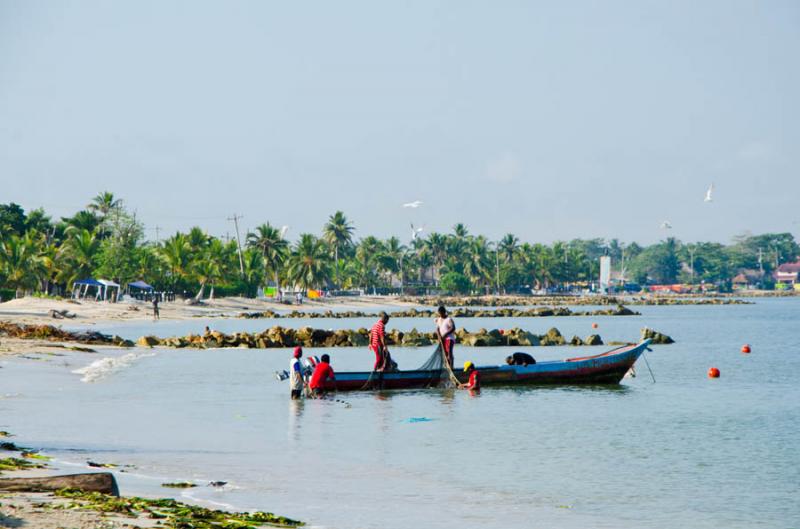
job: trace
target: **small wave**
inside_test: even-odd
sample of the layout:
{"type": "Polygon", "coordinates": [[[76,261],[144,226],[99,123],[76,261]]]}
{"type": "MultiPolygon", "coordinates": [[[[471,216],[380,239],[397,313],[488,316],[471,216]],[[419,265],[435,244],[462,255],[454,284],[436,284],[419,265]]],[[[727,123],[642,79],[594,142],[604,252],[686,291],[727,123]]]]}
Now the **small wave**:
{"type": "Polygon", "coordinates": [[[234,511],[239,510],[236,506],[231,504],[212,500],[207,498],[203,498],[198,496],[193,491],[188,490],[182,492],[181,495],[184,498],[194,503],[198,504],[203,505],[203,504],[230,511],[234,511]]]}
{"type": "Polygon", "coordinates": [[[119,357],[107,357],[97,360],[87,366],[72,371],[72,373],[83,375],[81,381],[87,383],[95,382],[112,374],[128,367],[141,358],[156,355],[152,352],[142,353],[131,352],[119,357]]]}

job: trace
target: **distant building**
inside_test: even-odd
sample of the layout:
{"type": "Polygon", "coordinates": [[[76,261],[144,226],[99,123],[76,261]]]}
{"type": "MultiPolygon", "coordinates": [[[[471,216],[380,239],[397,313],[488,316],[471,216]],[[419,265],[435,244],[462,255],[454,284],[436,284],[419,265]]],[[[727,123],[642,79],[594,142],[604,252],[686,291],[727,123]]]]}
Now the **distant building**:
{"type": "Polygon", "coordinates": [[[732,279],[732,285],[734,289],[753,289],[758,288],[762,280],[762,273],[758,270],[746,269],[742,271],[732,279]]]}
{"type": "Polygon", "coordinates": [[[798,277],[800,274],[800,260],[793,263],[785,263],[780,265],[774,273],[773,276],[776,282],[788,285],[796,285],[800,284],[798,277]]]}

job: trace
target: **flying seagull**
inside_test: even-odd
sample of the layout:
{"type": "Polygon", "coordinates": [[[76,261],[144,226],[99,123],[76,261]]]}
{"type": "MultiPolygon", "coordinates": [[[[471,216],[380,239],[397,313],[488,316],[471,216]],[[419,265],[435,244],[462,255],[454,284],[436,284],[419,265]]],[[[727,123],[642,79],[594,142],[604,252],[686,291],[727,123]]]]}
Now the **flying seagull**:
{"type": "Polygon", "coordinates": [[[411,237],[412,241],[416,239],[421,232],[424,231],[424,227],[416,228],[415,227],[412,222],[411,227],[411,237]]]}
{"type": "Polygon", "coordinates": [[[417,201],[412,202],[408,203],[405,203],[401,206],[404,208],[411,208],[415,209],[423,205],[422,201],[417,200],[417,201]]]}
{"type": "Polygon", "coordinates": [[[666,220],[664,221],[663,221],[660,227],[662,228],[660,229],[672,229],[672,226],[670,222],[666,220]]]}
{"type": "Polygon", "coordinates": [[[704,200],[704,202],[712,202],[712,194],[714,189],[714,185],[712,182],[706,193],[704,200]]]}

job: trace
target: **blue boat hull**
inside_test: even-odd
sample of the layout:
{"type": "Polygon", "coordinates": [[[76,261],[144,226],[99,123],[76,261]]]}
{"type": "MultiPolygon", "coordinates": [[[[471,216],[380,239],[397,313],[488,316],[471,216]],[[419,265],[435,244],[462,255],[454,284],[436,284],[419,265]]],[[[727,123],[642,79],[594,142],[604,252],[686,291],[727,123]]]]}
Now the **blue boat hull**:
{"type": "MultiPolygon", "coordinates": [[[[651,341],[647,340],[638,344],[623,346],[601,354],[584,357],[571,358],[561,361],[548,361],[526,366],[507,365],[481,366],[477,367],[481,374],[481,382],[483,386],[494,385],[534,385],[559,384],[568,385],[591,384],[618,384],[627,372],[646,349],[651,341]]],[[[440,371],[411,370],[386,373],[358,372],[344,372],[336,374],[336,381],[328,381],[324,389],[340,391],[360,391],[428,388],[437,386],[447,379],[447,374],[440,371]]],[[[459,370],[455,373],[460,382],[465,382],[467,377],[459,370]]]]}

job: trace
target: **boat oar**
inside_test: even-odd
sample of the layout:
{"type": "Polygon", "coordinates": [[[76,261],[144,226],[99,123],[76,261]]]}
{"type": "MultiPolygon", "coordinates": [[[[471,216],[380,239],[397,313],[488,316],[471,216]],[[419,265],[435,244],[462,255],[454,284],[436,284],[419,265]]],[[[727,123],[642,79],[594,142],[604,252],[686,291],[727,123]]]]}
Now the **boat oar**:
{"type": "MultiPolygon", "coordinates": [[[[645,353],[643,350],[642,354],[642,358],[644,359],[649,372],[650,372],[653,382],[654,384],[656,381],[654,375],[651,369],[648,361],[645,355],[645,353]]],[[[652,349],[646,348],[647,351],[652,351],[652,349]]]]}

